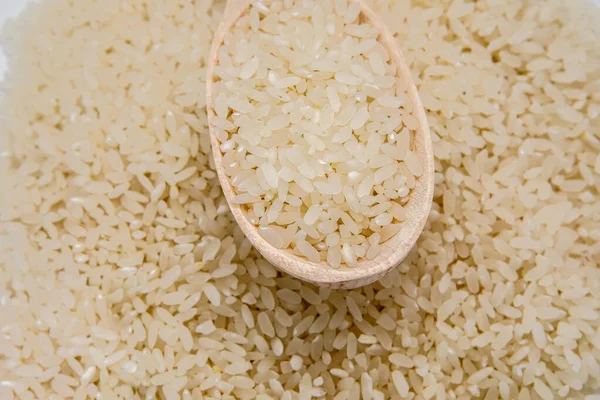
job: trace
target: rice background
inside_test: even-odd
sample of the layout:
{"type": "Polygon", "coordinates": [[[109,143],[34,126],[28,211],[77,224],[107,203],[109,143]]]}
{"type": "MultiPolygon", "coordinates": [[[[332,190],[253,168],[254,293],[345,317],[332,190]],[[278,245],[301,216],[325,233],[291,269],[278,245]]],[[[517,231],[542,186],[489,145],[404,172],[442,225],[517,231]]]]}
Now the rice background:
{"type": "MultiPolygon", "coordinates": [[[[0,4],[0,29],[1,29],[5,21],[9,18],[17,16],[20,12],[30,0],[3,0],[0,4]]],[[[6,62],[6,58],[0,46],[0,80],[2,80],[4,76],[7,67],[6,62]]]]}
{"type": "MultiPolygon", "coordinates": [[[[322,385],[326,387],[330,384],[332,374],[337,379],[345,380],[344,374],[353,368],[363,368],[363,363],[368,362],[367,357],[375,356],[382,351],[372,344],[378,341],[385,340],[387,334],[383,333],[380,327],[389,327],[391,314],[379,313],[379,311],[369,306],[368,301],[378,302],[379,297],[384,298],[387,296],[393,297],[393,292],[401,290],[394,286],[392,281],[399,276],[395,273],[391,278],[382,283],[387,288],[376,291],[371,288],[366,288],[363,295],[355,291],[356,295],[350,295],[345,300],[338,295],[331,294],[328,302],[332,304],[343,304],[343,307],[348,309],[349,314],[354,318],[355,322],[359,328],[369,331],[369,325],[373,320],[377,320],[378,327],[372,329],[375,334],[365,334],[358,337],[352,332],[345,335],[338,335],[340,341],[346,346],[343,351],[347,351],[348,357],[352,356],[356,356],[356,364],[352,367],[346,362],[342,369],[332,370],[330,375],[326,375],[325,383],[317,381],[311,381],[309,376],[305,373],[299,375],[297,380],[292,371],[299,370],[303,371],[303,363],[310,357],[314,347],[322,346],[323,344],[318,342],[318,333],[322,326],[326,325],[329,321],[324,318],[314,318],[319,312],[331,319],[336,318],[335,309],[331,310],[333,315],[328,315],[327,305],[318,298],[321,296],[326,296],[327,292],[315,292],[307,286],[301,286],[292,280],[287,280],[278,282],[277,291],[278,302],[282,301],[291,304],[296,304],[296,306],[292,306],[291,310],[298,310],[297,303],[302,295],[302,300],[314,305],[310,308],[308,313],[303,315],[302,321],[294,320],[295,328],[300,333],[310,332],[312,336],[317,341],[310,344],[306,355],[302,357],[295,356],[291,356],[288,361],[284,361],[281,365],[285,364],[284,369],[288,370],[291,381],[298,381],[294,383],[302,387],[311,387],[309,393],[316,394],[320,394],[318,388],[322,385]],[[359,307],[363,305],[360,301],[366,301],[364,309],[359,310],[359,307]],[[357,357],[357,345],[360,349],[357,357]],[[369,322],[364,322],[367,320],[362,318],[369,318],[369,322]],[[375,294],[377,299],[372,299],[375,294]],[[312,314],[312,320],[310,315],[307,314],[312,314]],[[316,331],[317,335],[313,335],[316,331]]],[[[257,342],[256,348],[279,352],[279,347],[282,345],[278,338],[268,343],[261,337],[273,337],[268,332],[274,328],[269,326],[268,315],[269,313],[265,312],[255,313],[256,323],[261,332],[267,332],[266,336],[264,335],[257,335],[252,338],[257,342]]],[[[420,373],[422,373],[424,368],[427,369],[428,360],[418,354],[414,353],[410,357],[414,360],[409,360],[401,355],[395,354],[389,355],[390,362],[396,366],[405,367],[409,365],[420,373]]],[[[476,373],[474,368],[478,368],[469,360],[465,367],[470,376],[469,380],[471,393],[475,397],[477,390],[476,386],[482,382],[488,382],[488,378],[492,372],[488,367],[483,368],[476,373]]],[[[362,397],[383,398],[381,390],[388,390],[381,387],[373,387],[373,379],[371,375],[365,372],[361,374],[359,379],[362,397]]],[[[257,280],[260,285],[260,296],[264,296],[263,302],[273,301],[267,285],[261,285],[273,277],[273,271],[263,265],[259,264],[257,268],[261,271],[257,280]]],[[[390,393],[392,385],[403,390],[406,383],[405,379],[409,379],[412,387],[414,382],[420,382],[420,380],[414,372],[407,374],[407,378],[400,378],[397,373],[393,373],[385,378],[389,382],[390,393]]],[[[26,1],[14,1],[4,0],[0,7],[2,17],[16,14],[19,9],[23,7],[26,1]]],[[[537,379],[535,384],[529,386],[532,398],[545,398],[538,393],[546,393],[548,378],[537,379]]],[[[232,368],[225,372],[238,376],[234,383],[239,386],[241,392],[251,383],[244,379],[244,375],[242,370],[246,367],[244,363],[239,363],[240,369],[239,371],[232,368]]],[[[243,340],[235,335],[225,333],[222,338],[227,342],[228,349],[231,353],[242,352],[241,346],[237,345],[236,341],[243,340]]],[[[213,332],[214,327],[207,322],[205,326],[198,326],[194,334],[194,340],[198,339],[204,332],[213,332]]],[[[69,392],[64,386],[71,384],[68,379],[61,376],[53,389],[59,392],[69,392]]],[[[151,384],[156,385],[163,384],[164,380],[173,379],[173,375],[168,375],[158,374],[153,377],[151,384]]],[[[206,350],[214,346],[213,350],[219,347],[215,340],[206,338],[200,343],[206,350]]],[[[415,293],[416,289],[413,282],[409,280],[405,280],[402,289],[407,293],[415,293]]],[[[212,302],[215,298],[214,285],[209,286],[207,284],[204,289],[204,293],[212,302]]],[[[433,391],[429,390],[427,394],[433,397],[440,396],[444,389],[441,384],[435,386],[433,391]]],[[[411,341],[418,340],[411,336],[407,329],[406,335],[402,335],[402,342],[411,348],[412,344],[411,341]]],[[[419,307],[424,310],[432,310],[432,306],[426,298],[420,297],[419,307]]],[[[446,334],[452,336],[452,332],[448,330],[448,324],[437,326],[438,334],[446,334]]],[[[386,373],[385,367],[380,365],[375,365],[376,371],[375,376],[384,377],[386,373]]],[[[100,330],[95,331],[98,336],[110,337],[112,333],[100,330]]],[[[349,383],[347,392],[353,392],[356,388],[355,383],[349,383]]],[[[402,295],[396,300],[402,302],[409,302],[412,300],[402,295]]],[[[167,389],[167,393],[170,393],[181,384],[177,380],[177,384],[167,389]]],[[[421,286],[426,287],[432,282],[422,281],[417,283],[421,286]]],[[[451,349],[446,348],[442,351],[448,352],[448,357],[451,358],[453,354],[451,349]]],[[[285,316],[281,314],[277,317],[277,310],[274,317],[285,321],[285,316]]],[[[213,371],[215,374],[223,372],[218,367],[214,367],[213,371]]],[[[505,331],[500,330],[496,339],[500,339],[500,336],[504,336],[505,331]]],[[[299,348],[305,345],[292,341],[293,345],[299,348]]],[[[159,316],[165,320],[169,319],[170,315],[165,314],[159,316]]],[[[589,352],[598,358],[598,349],[589,352]]],[[[300,388],[301,398],[308,398],[305,390],[303,394],[300,388]]],[[[92,357],[97,356],[100,360],[104,355],[95,353],[92,357]]],[[[177,362],[188,363],[189,360],[178,359],[177,362]]],[[[506,308],[505,312],[512,314],[514,310],[506,308]]],[[[480,359],[482,367],[486,365],[487,361],[480,359]]],[[[493,379],[503,380],[496,375],[492,375],[493,379]]],[[[127,393],[125,388],[120,387],[121,393],[127,393]]],[[[246,308],[242,308],[242,314],[248,314],[244,310],[248,309],[247,305],[246,308]]],[[[229,301],[232,297],[224,297],[224,301],[229,301]]],[[[597,322],[595,322],[594,329],[598,332],[597,322]]],[[[268,365],[263,365],[261,368],[268,370],[268,365]]],[[[2,61],[0,61],[0,72],[3,67],[2,61]]],[[[444,281],[444,286],[448,285],[449,281],[444,281]]],[[[236,359],[233,355],[229,355],[230,359],[236,359]]],[[[323,356],[324,360],[332,355],[323,356]]],[[[107,388],[102,388],[107,390],[109,394],[111,390],[107,388]]],[[[112,361],[118,358],[113,355],[112,361]]],[[[437,328],[433,326],[429,326],[433,330],[437,328]]],[[[475,355],[471,360],[478,359],[475,355]]],[[[555,310],[545,310],[551,313],[555,310]]],[[[515,353],[511,356],[518,358],[515,353]]],[[[597,295],[593,294],[594,298],[597,299],[597,295]]],[[[402,272],[407,273],[406,268],[402,272]]],[[[488,338],[482,338],[483,342],[488,338]]],[[[200,379],[197,375],[194,379],[200,379]]],[[[280,390],[276,386],[275,391],[280,390]]],[[[255,353],[251,356],[258,356],[255,353]]],[[[439,374],[439,371],[432,372],[439,374]]],[[[132,364],[127,364],[125,368],[132,364]]],[[[499,390],[503,390],[501,385],[499,390]]],[[[438,308],[439,304],[434,306],[438,308]]],[[[304,349],[300,352],[306,352],[304,349]]],[[[118,355],[122,357],[123,353],[118,355]]],[[[485,357],[490,356],[487,353],[485,357]]]]}
{"type": "MultiPolygon", "coordinates": [[[[6,20],[13,17],[17,16],[25,7],[29,2],[39,1],[41,0],[2,0],[0,3],[0,29],[6,20]]],[[[6,59],[1,46],[0,48],[0,80],[2,80],[4,76],[7,67],[6,63],[6,59]]],[[[600,7],[600,0],[591,0],[592,3],[600,7]]]]}

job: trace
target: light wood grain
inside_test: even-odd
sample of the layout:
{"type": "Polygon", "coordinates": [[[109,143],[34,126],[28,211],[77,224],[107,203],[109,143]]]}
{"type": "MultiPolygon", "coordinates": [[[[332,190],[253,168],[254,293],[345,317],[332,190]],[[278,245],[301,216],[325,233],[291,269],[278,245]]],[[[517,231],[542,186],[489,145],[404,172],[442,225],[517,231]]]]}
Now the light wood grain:
{"type": "Polygon", "coordinates": [[[350,268],[343,265],[338,269],[333,269],[325,263],[314,263],[295,255],[291,251],[277,249],[263,239],[255,226],[248,221],[239,205],[231,203],[231,199],[235,195],[222,166],[222,155],[218,141],[213,133],[211,121],[214,114],[212,107],[212,91],[213,73],[218,51],[225,37],[236,21],[251,4],[252,0],[229,0],[221,23],[214,37],[207,72],[207,100],[208,118],[212,148],[217,173],[224,193],[234,217],[245,235],[256,249],[270,262],[283,271],[293,276],[315,284],[332,288],[354,288],[369,284],[381,278],[404,259],[414,246],[423,229],[431,209],[434,187],[434,171],[433,152],[429,128],[423,107],[409,69],[400,50],[396,45],[394,38],[378,15],[361,0],[362,13],[381,33],[380,40],[388,49],[394,62],[398,65],[398,77],[408,88],[409,99],[413,106],[413,114],[418,121],[419,127],[416,131],[415,149],[423,165],[423,174],[417,181],[416,187],[412,190],[409,201],[405,208],[408,217],[397,235],[385,242],[379,255],[373,260],[359,262],[356,267],[350,268]]]}

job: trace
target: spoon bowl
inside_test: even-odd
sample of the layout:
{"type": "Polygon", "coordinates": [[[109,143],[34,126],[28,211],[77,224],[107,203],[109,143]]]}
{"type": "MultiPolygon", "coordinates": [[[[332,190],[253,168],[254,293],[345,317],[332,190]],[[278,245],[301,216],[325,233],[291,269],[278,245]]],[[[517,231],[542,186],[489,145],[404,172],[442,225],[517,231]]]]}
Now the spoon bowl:
{"type": "Polygon", "coordinates": [[[352,0],[360,4],[362,14],[380,32],[379,41],[387,48],[392,60],[397,66],[397,78],[406,84],[408,97],[413,106],[413,115],[417,120],[419,127],[414,131],[415,139],[415,149],[423,168],[423,174],[417,179],[415,188],[411,191],[409,200],[405,207],[407,218],[398,232],[388,240],[381,244],[381,251],[373,260],[361,261],[354,267],[341,266],[335,269],[323,262],[315,263],[294,254],[288,249],[278,249],[261,237],[256,226],[249,221],[240,205],[231,201],[235,194],[222,165],[222,155],[219,142],[214,132],[212,121],[214,115],[212,85],[214,78],[214,68],[217,61],[218,51],[229,31],[234,27],[235,23],[252,4],[253,0],[228,0],[222,21],[214,37],[207,72],[207,87],[206,92],[209,129],[216,170],[224,193],[234,217],[245,235],[254,247],[270,262],[281,270],[295,277],[314,284],[327,287],[348,289],[363,286],[378,280],[404,260],[415,244],[424,227],[431,208],[434,188],[434,170],[433,151],[429,128],[423,107],[409,69],[392,35],[377,14],[362,0],[352,0]]]}

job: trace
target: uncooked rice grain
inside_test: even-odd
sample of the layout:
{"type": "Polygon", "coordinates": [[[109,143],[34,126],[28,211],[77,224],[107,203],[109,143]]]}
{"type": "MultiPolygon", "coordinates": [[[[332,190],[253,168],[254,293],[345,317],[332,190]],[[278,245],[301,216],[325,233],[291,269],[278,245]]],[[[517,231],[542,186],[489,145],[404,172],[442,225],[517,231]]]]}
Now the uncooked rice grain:
{"type": "MultiPolygon", "coordinates": [[[[387,48],[379,40],[379,32],[362,13],[360,5],[355,2],[340,8],[331,1],[313,2],[272,0],[251,5],[226,35],[217,55],[212,109],[215,135],[221,143],[222,165],[234,191],[232,202],[241,207],[249,221],[258,226],[258,233],[270,244],[279,250],[292,250],[295,254],[315,263],[324,262],[335,269],[344,266],[355,267],[362,261],[375,259],[383,249],[378,243],[371,244],[364,240],[378,234],[394,221],[399,225],[407,218],[403,210],[416,181],[424,172],[415,148],[414,131],[418,126],[408,102],[406,77],[399,76],[387,48]],[[341,258],[338,245],[326,239],[335,232],[342,247],[341,258]],[[397,211],[385,213],[390,207],[397,211]]],[[[385,242],[393,235],[385,235],[385,242]]]]}
{"type": "MultiPolygon", "coordinates": [[[[600,137],[600,64],[598,11],[581,1],[552,0],[478,1],[371,1],[376,11],[385,19],[405,54],[427,110],[435,146],[436,186],[433,208],[422,237],[408,258],[379,282],[349,292],[317,288],[278,272],[254,251],[233,220],[213,170],[203,92],[210,41],[221,17],[223,1],[141,0],[135,2],[46,0],[31,6],[2,34],[10,65],[0,101],[0,315],[0,399],[98,398],[239,399],[359,398],[362,394],[375,400],[401,398],[597,399],[600,388],[600,137]]],[[[381,243],[401,227],[393,222],[379,231],[381,243]]],[[[367,59],[374,75],[381,76],[381,60],[376,56],[367,59]]],[[[249,14],[249,26],[255,26],[264,9],[249,14]]],[[[341,254],[341,236],[327,239],[341,254]]],[[[326,94],[334,110],[343,97],[326,94]]],[[[347,30],[357,37],[365,33],[352,24],[347,30]]],[[[289,218],[291,210],[281,207],[278,218],[289,218]]],[[[301,201],[293,184],[287,196],[301,201]]]]}

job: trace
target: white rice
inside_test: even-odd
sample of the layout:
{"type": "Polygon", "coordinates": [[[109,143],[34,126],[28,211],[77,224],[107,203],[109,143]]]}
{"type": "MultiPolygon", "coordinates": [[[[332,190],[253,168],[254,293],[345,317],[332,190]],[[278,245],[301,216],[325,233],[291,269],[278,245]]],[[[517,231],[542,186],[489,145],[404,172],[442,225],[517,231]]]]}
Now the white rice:
{"type": "Polygon", "coordinates": [[[233,203],[242,205],[248,219],[259,228],[258,232],[266,241],[278,249],[288,249],[315,263],[324,262],[335,268],[343,265],[353,267],[362,261],[375,259],[382,247],[365,242],[394,221],[399,224],[407,218],[402,211],[415,182],[423,173],[421,161],[414,150],[414,129],[418,127],[407,102],[406,88],[384,45],[378,42],[378,31],[361,13],[359,4],[352,2],[346,7],[337,7],[332,1],[314,2],[274,0],[252,5],[237,22],[219,49],[215,68],[214,101],[215,125],[223,154],[223,167],[235,192],[233,203]],[[341,237],[341,259],[337,243],[329,245],[326,239],[332,232],[341,237]],[[397,211],[391,214],[381,212],[393,206],[397,211]],[[357,248],[351,252],[348,243],[354,244],[357,248]]]}
{"type": "MultiPolygon", "coordinates": [[[[573,1],[422,1],[413,3],[382,0],[372,2],[401,44],[427,109],[435,142],[436,192],[430,220],[414,251],[401,266],[377,283],[348,292],[314,287],[281,274],[254,251],[232,219],[211,165],[204,99],[204,67],[223,2],[158,0],[133,2],[48,0],[28,10],[3,34],[11,65],[0,103],[0,341],[0,399],[120,398],[131,399],[296,399],[301,398],[370,399],[420,398],[597,399],[600,388],[600,213],[598,181],[600,177],[598,11],[573,1]]],[[[366,243],[382,243],[402,226],[393,221],[366,243]]],[[[341,261],[342,231],[324,236],[341,261]]],[[[375,77],[381,77],[377,57],[367,60],[375,77]]],[[[248,15],[251,26],[265,13],[262,9],[248,15]]],[[[295,185],[289,185],[288,197],[300,200],[295,185]]],[[[280,219],[294,212],[280,205],[280,219]]],[[[347,8],[346,1],[335,1],[336,11],[347,8]]],[[[349,248],[357,255],[362,250],[352,241],[349,248]]],[[[347,29],[356,35],[363,34],[356,25],[347,29]]],[[[402,212],[391,207],[376,214],[402,212]]],[[[357,70],[343,71],[364,79],[357,70]]]]}

